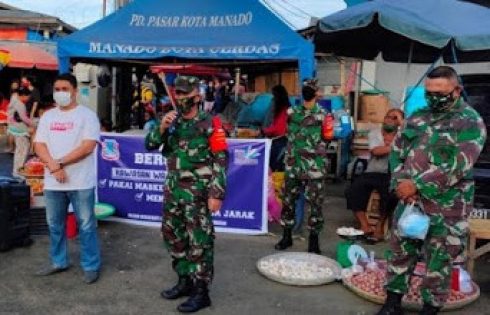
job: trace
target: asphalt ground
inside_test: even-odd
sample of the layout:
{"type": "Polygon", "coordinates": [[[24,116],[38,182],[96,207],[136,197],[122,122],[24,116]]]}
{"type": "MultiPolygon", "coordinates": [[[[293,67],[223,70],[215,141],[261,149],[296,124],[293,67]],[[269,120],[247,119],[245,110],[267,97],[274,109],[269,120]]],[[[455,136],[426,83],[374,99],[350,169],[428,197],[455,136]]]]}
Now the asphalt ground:
{"type": "MultiPolygon", "coordinates": [[[[48,259],[48,236],[33,236],[34,244],[29,247],[16,249],[0,254],[0,315],[13,314],[177,314],[176,307],[183,300],[169,301],[160,298],[159,292],[175,283],[176,277],[171,268],[171,260],[162,243],[159,229],[112,222],[100,222],[99,227],[103,264],[100,281],[88,286],[82,281],[83,273],[79,266],[79,246],[77,238],[69,243],[72,266],[68,271],[48,277],[40,278],[33,275],[48,259]]],[[[270,225],[271,234],[266,236],[247,236],[219,233],[216,238],[215,255],[215,277],[210,292],[213,305],[199,314],[313,314],[360,315],[375,314],[380,307],[359,297],[339,283],[313,287],[299,287],[284,285],[264,278],[256,269],[256,261],[262,257],[276,252],[273,248],[278,239],[280,228],[276,225],[270,225]]],[[[336,228],[343,225],[353,225],[354,221],[350,212],[345,209],[343,193],[345,182],[329,183],[326,191],[327,197],[323,208],[326,225],[320,239],[322,254],[334,258],[336,245],[340,240],[335,233],[336,228]]],[[[490,314],[490,272],[489,255],[477,260],[474,279],[481,287],[481,296],[477,301],[463,309],[447,314],[490,314]]],[[[0,153],[0,176],[8,175],[11,169],[12,155],[0,153]]],[[[387,242],[374,245],[361,244],[367,251],[374,250],[378,257],[387,249],[387,242]]],[[[296,238],[291,251],[305,251],[308,243],[302,238],[296,238]]]]}

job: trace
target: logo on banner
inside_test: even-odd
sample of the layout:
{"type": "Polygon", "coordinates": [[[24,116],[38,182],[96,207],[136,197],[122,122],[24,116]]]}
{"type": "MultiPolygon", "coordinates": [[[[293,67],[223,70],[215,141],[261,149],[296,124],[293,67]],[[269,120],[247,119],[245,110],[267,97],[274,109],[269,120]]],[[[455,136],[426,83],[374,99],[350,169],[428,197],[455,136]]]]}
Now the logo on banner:
{"type": "Polygon", "coordinates": [[[234,150],[234,164],[237,165],[258,165],[259,161],[258,159],[260,155],[260,154],[257,149],[252,148],[252,146],[249,146],[244,149],[238,149],[238,148],[234,150]]]}
{"type": "Polygon", "coordinates": [[[119,144],[115,139],[105,139],[102,143],[102,148],[101,155],[104,160],[112,161],[116,161],[120,159],[120,155],[119,144]]]}

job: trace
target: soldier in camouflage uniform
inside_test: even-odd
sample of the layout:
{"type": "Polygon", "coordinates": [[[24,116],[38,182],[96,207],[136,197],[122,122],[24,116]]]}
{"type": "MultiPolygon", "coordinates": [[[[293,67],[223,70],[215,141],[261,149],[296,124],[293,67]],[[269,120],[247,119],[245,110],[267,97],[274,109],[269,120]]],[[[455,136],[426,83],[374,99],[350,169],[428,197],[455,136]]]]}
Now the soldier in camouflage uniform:
{"type": "Polygon", "coordinates": [[[213,132],[212,118],[209,114],[197,111],[200,98],[198,88],[198,79],[194,77],[180,77],[175,80],[177,111],[171,111],[164,116],[160,125],[151,131],[146,138],[147,149],[154,149],[163,145],[162,152],[167,160],[168,171],[164,193],[164,205],[162,231],[165,245],[169,250],[173,260],[172,265],[179,277],[178,283],[173,287],[160,293],[165,299],[173,299],[190,295],[189,299],[177,307],[180,312],[194,312],[211,304],[207,289],[213,276],[214,234],[211,212],[219,211],[225,195],[226,171],[228,160],[226,149],[214,152],[211,141],[213,132]]]}
{"type": "Polygon", "coordinates": [[[425,84],[428,108],[417,112],[407,120],[403,130],[396,136],[390,157],[390,165],[392,173],[392,187],[396,192],[400,200],[394,215],[392,239],[390,243],[391,253],[388,266],[387,300],[378,315],[402,314],[400,302],[402,298],[408,291],[411,276],[419,255],[423,251],[427,268],[421,291],[424,304],[421,314],[436,314],[444,304],[448,296],[452,265],[463,255],[468,227],[467,216],[471,211],[474,191],[474,183],[472,177],[472,168],[480,153],[485,142],[486,132],[484,122],[476,111],[464,102],[460,96],[461,88],[458,83],[457,74],[451,67],[441,66],[430,72],[425,84]],[[401,237],[397,227],[397,223],[406,205],[416,201],[430,218],[429,230],[424,241],[401,237]]]}
{"type": "Polygon", "coordinates": [[[282,239],[274,246],[278,250],[284,250],[292,245],[291,231],[295,223],[295,203],[299,195],[304,192],[305,198],[310,207],[310,216],[308,222],[310,231],[308,251],[320,254],[318,235],[323,227],[322,205],[324,197],[324,181],[326,173],[326,154],[328,143],[323,137],[322,128],[327,113],[317,104],[318,89],[315,82],[310,80],[306,82],[302,89],[304,105],[293,107],[288,110],[288,126],[287,137],[288,141],[285,159],[285,187],[283,197],[283,206],[281,224],[284,229],[282,239]]]}

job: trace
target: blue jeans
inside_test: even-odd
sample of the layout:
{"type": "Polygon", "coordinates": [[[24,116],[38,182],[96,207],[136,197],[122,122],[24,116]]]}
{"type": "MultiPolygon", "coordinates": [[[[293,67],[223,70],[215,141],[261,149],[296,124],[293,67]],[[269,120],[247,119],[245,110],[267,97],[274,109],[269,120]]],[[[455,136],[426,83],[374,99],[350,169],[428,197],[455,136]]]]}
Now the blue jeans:
{"type": "Polygon", "coordinates": [[[101,263],[96,224],[96,219],[94,211],[95,199],[95,192],[93,188],[92,189],[65,191],[45,190],[44,194],[46,206],[46,216],[50,234],[50,251],[51,261],[53,265],[60,268],[64,268],[69,266],[68,244],[65,229],[67,212],[69,204],[72,204],[77,220],[77,224],[79,232],[80,248],[81,251],[80,256],[81,266],[84,271],[99,271],[101,263]]]}

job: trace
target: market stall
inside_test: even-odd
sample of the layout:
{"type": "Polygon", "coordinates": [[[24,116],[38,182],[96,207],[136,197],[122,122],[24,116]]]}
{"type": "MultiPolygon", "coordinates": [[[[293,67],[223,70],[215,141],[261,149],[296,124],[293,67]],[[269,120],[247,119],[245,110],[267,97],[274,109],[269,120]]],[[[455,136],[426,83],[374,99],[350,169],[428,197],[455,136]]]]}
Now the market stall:
{"type": "Polygon", "coordinates": [[[314,64],[313,45],[304,39],[257,1],[249,0],[234,2],[219,0],[200,2],[185,0],[177,2],[165,1],[140,0],[132,2],[120,10],[89,26],[60,40],[58,44],[58,54],[61,72],[69,71],[70,62],[83,59],[91,60],[123,62],[160,61],[167,59],[174,61],[187,62],[192,61],[205,63],[209,61],[236,64],[262,61],[275,62],[298,62],[300,80],[313,76],[314,64]]]}
{"type": "MultiPolygon", "coordinates": [[[[169,1],[138,0],[132,2],[118,11],[86,28],[60,40],[58,44],[58,54],[61,73],[68,71],[71,63],[81,61],[92,63],[126,64],[127,65],[156,64],[164,62],[180,63],[233,65],[234,67],[259,63],[263,67],[265,62],[273,64],[297,64],[299,71],[298,84],[305,78],[312,77],[314,68],[313,45],[287,26],[271,12],[257,1],[251,0],[232,2],[221,0],[212,0],[204,2],[185,0],[176,3],[169,1]]],[[[257,141],[247,140],[240,140],[241,148],[233,149],[233,154],[243,163],[239,167],[242,171],[251,165],[256,165],[254,157],[247,154],[257,153],[253,148],[257,141]]],[[[251,186],[249,192],[253,195],[262,196],[267,184],[267,168],[263,167],[257,177],[259,182],[251,186]]],[[[100,184],[104,179],[99,165],[99,199],[110,203],[110,197],[100,193],[104,188],[100,184]]],[[[229,212],[230,215],[243,215],[240,211],[248,209],[241,204],[228,208],[239,212],[229,212]]],[[[259,231],[263,233],[266,217],[261,213],[256,215],[259,220],[259,231]]],[[[260,208],[264,210],[266,198],[260,198],[260,208]]],[[[233,199],[244,193],[243,189],[239,193],[228,195],[233,199]]],[[[161,204],[154,211],[154,216],[160,215],[161,204]]],[[[151,217],[132,215],[139,221],[151,217]]],[[[267,145],[263,153],[261,159],[268,155],[267,145]]],[[[147,196],[142,188],[138,193],[147,196]]],[[[118,211],[118,215],[128,218],[127,212],[124,216],[118,211]]],[[[228,228],[233,229],[232,225],[227,223],[228,228]]]]}

